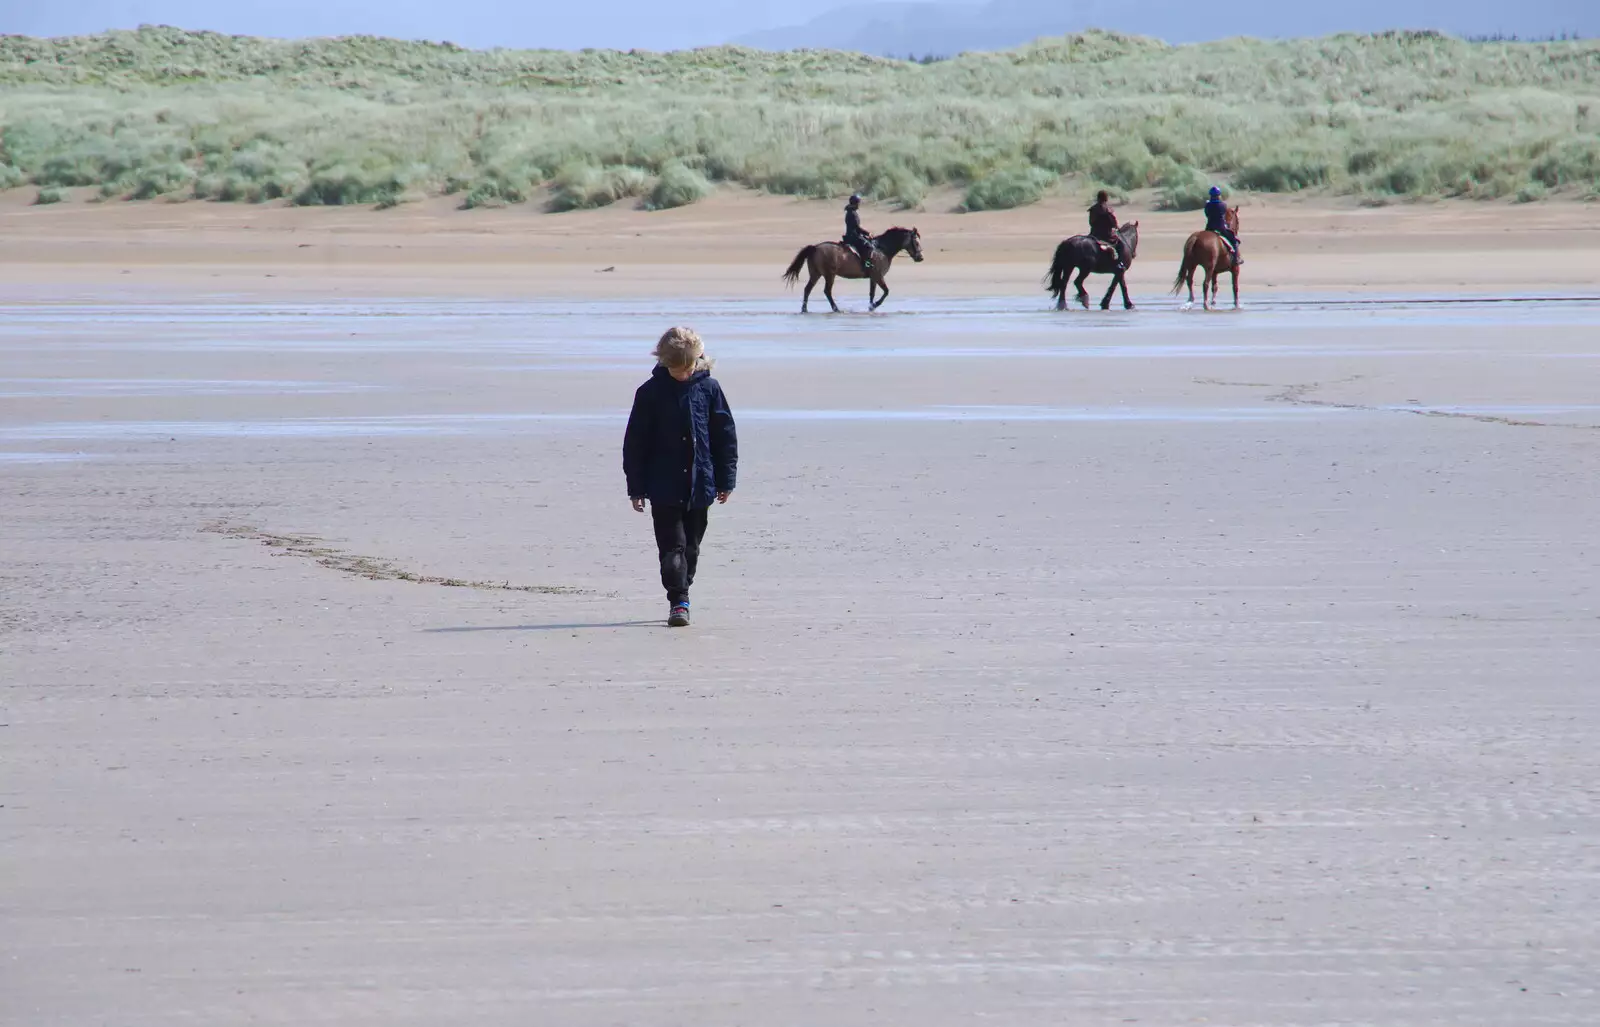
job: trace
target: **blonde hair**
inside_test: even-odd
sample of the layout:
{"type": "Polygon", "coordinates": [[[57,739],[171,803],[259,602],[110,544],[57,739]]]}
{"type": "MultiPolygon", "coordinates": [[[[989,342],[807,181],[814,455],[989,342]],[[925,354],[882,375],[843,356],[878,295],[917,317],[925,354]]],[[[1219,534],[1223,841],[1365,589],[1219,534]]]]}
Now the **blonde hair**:
{"type": "Polygon", "coordinates": [[[654,350],[654,354],[659,364],[670,369],[679,369],[697,367],[705,361],[705,352],[703,342],[697,333],[690,328],[678,326],[668,329],[661,337],[654,350]]]}

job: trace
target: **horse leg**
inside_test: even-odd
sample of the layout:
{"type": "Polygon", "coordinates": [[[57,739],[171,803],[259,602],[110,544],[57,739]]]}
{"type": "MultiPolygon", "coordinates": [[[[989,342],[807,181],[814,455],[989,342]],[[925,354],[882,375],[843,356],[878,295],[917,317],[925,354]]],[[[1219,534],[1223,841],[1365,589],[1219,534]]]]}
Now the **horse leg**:
{"type": "Polygon", "coordinates": [[[871,304],[871,309],[878,309],[886,300],[889,293],[889,288],[885,281],[879,280],[875,283],[881,291],[881,295],[875,302],[871,304]]]}
{"type": "Polygon", "coordinates": [[[1239,271],[1236,264],[1231,270],[1233,298],[1233,303],[1234,309],[1240,309],[1239,294],[1239,271]]]}
{"type": "Polygon", "coordinates": [[[807,284],[804,289],[802,307],[802,313],[808,313],[808,308],[809,298],[816,284],[821,276],[816,271],[812,271],[807,284]]]}
{"type": "Polygon", "coordinates": [[[869,310],[877,309],[878,303],[876,299],[877,285],[876,281],[869,277],[869,310]]]}
{"type": "Polygon", "coordinates": [[[1123,272],[1113,272],[1113,278],[1103,299],[1099,307],[1103,310],[1108,310],[1113,296],[1123,276],[1123,272]]]}
{"type": "Polygon", "coordinates": [[[1202,266],[1204,273],[1201,290],[1202,308],[1207,311],[1212,309],[1211,304],[1213,280],[1213,272],[1209,264],[1202,266]]]}
{"type": "Polygon", "coordinates": [[[1120,287],[1122,295],[1125,310],[1130,310],[1135,308],[1130,298],[1126,284],[1125,273],[1119,273],[1117,277],[1117,283],[1120,287]]]}
{"type": "Polygon", "coordinates": [[[1191,309],[1195,298],[1193,284],[1196,267],[1195,265],[1190,264],[1186,266],[1186,282],[1188,294],[1188,300],[1185,309],[1191,309]]]}
{"type": "Polygon", "coordinates": [[[835,279],[834,274],[826,274],[824,284],[824,293],[829,302],[833,312],[839,312],[839,308],[834,298],[832,290],[835,279]]]}
{"type": "Polygon", "coordinates": [[[1087,266],[1082,268],[1075,282],[1076,294],[1078,300],[1083,309],[1088,309],[1089,303],[1089,298],[1084,285],[1085,280],[1091,272],[1091,268],[1087,266]]]}

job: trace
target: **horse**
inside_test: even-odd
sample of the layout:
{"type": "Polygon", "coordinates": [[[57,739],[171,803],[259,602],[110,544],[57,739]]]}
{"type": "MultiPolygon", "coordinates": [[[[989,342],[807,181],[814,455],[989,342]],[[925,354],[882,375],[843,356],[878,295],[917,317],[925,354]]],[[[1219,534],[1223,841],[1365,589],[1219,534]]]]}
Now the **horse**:
{"type": "MultiPolygon", "coordinates": [[[[1220,273],[1231,272],[1234,307],[1239,308],[1239,269],[1236,252],[1217,232],[1202,230],[1192,234],[1185,243],[1182,262],[1171,291],[1175,296],[1186,283],[1189,297],[1184,309],[1191,307],[1194,301],[1193,277],[1197,267],[1206,271],[1202,287],[1202,301],[1204,310],[1213,310],[1220,284],[1220,273]]],[[[1235,205],[1227,208],[1224,220],[1226,226],[1237,238],[1239,225],[1239,210],[1235,205]]]]}
{"type": "MultiPolygon", "coordinates": [[[[1079,272],[1076,282],[1076,298],[1086,310],[1089,298],[1083,283],[1090,273],[1113,273],[1114,277],[1100,305],[1102,310],[1108,309],[1114,292],[1121,286],[1125,309],[1135,309],[1127,290],[1124,273],[1116,268],[1117,258],[1099,241],[1087,235],[1080,235],[1066,239],[1057,246],[1046,280],[1047,291],[1057,299],[1056,310],[1064,310],[1067,306],[1066,292],[1069,279],[1074,271],[1079,272]]],[[[1137,254],[1139,222],[1135,221],[1115,230],[1124,244],[1130,267],[1137,254]]]]}
{"type": "Polygon", "coordinates": [[[819,278],[825,279],[824,293],[834,312],[840,311],[831,291],[836,278],[854,279],[869,278],[869,309],[876,310],[887,299],[889,288],[884,280],[896,255],[903,251],[909,252],[915,263],[924,261],[919,232],[916,228],[895,227],[873,238],[874,259],[870,277],[863,269],[860,258],[851,248],[841,243],[829,242],[807,246],[801,249],[782,277],[791,286],[797,283],[801,268],[809,266],[809,279],[804,289],[801,313],[808,312],[809,297],[819,278]],[[875,297],[880,288],[883,296],[875,297]]]}

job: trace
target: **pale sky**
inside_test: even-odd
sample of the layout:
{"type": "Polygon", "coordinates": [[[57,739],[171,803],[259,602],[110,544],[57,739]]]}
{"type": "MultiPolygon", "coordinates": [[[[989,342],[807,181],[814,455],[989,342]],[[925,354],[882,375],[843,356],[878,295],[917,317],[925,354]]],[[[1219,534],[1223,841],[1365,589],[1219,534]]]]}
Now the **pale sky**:
{"type": "MultiPolygon", "coordinates": [[[[868,17],[864,11],[842,16],[823,13],[836,6],[857,6],[845,0],[641,0],[235,0],[0,0],[0,32],[34,35],[82,34],[149,23],[242,34],[295,37],[365,33],[409,39],[449,40],[468,47],[639,48],[660,50],[721,43],[758,30],[803,23],[823,15],[826,24],[868,17]]],[[[1391,27],[1436,28],[1457,32],[1505,31],[1525,34],[1571,28],[1592,35],[1600,25],[1600,0],[1384,0],[1325,0],[1324,4],[1284,3],[1279,0],[1234,0],[1209,7],[1201,0],[999,0],[994,9],[1019,9],[1068,21],[1074,10],[1099,27],[1154,33],[1178,41],[1240,34],[1289,35],[1391,27]],[[1199,19],[1202,30],[1180,28],[1199,19]]]]}
{"type": "Polygon", "coordinates": [[[789,0],[555,0],[202,0],[0,0],[0,33],[36,35],[82,34],[149,23],[242,34],[293,37],[363,33],[409,39],[449,40],[475,49],[495,46],[573,48],[588,46],[666,49],[722,42],[744,32],[806,20],[817,11],[789,0]]]}

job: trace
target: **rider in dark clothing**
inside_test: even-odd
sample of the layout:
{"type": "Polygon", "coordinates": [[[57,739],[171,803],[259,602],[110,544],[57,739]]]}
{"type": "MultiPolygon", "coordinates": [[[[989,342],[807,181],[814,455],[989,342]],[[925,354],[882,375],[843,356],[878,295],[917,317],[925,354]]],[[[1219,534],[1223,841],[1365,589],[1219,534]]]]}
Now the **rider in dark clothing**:
{"type": "Polygon", "coordinates": [[[862,263],[864,270],[872,270],[871,254],[873,250],[873,239],[862,227],[859,214],[860,196],[852,193],[845,209],[845,225],[844,242],[856,252],[862,263]]]}
{"type": "Polygon", "coordinates": [[[1219,187],[1213,185],[1209,192],[1209,198],[1204,207],[1206,218],[1206,229],[1220,235],[1231,243],[1234,249],[1234,263],[1241,266],[1243,262],[1238,236],[1227,227],[1226,221],[1227,207],[1219,187]]]}
{"type": "Polygon", "coordinates": [[[1110,206],[1108,191],[1102,190],[1097,193],[1097,201],[1088,211],[1090,229],[1089,234],[1092,238],[1111,244],[1117,255],[1117,271],[1122,272],[1127,270],[1127,255],[1122,241],[1116,232],[1119,226],[1117,218],[1110,206]]]}

